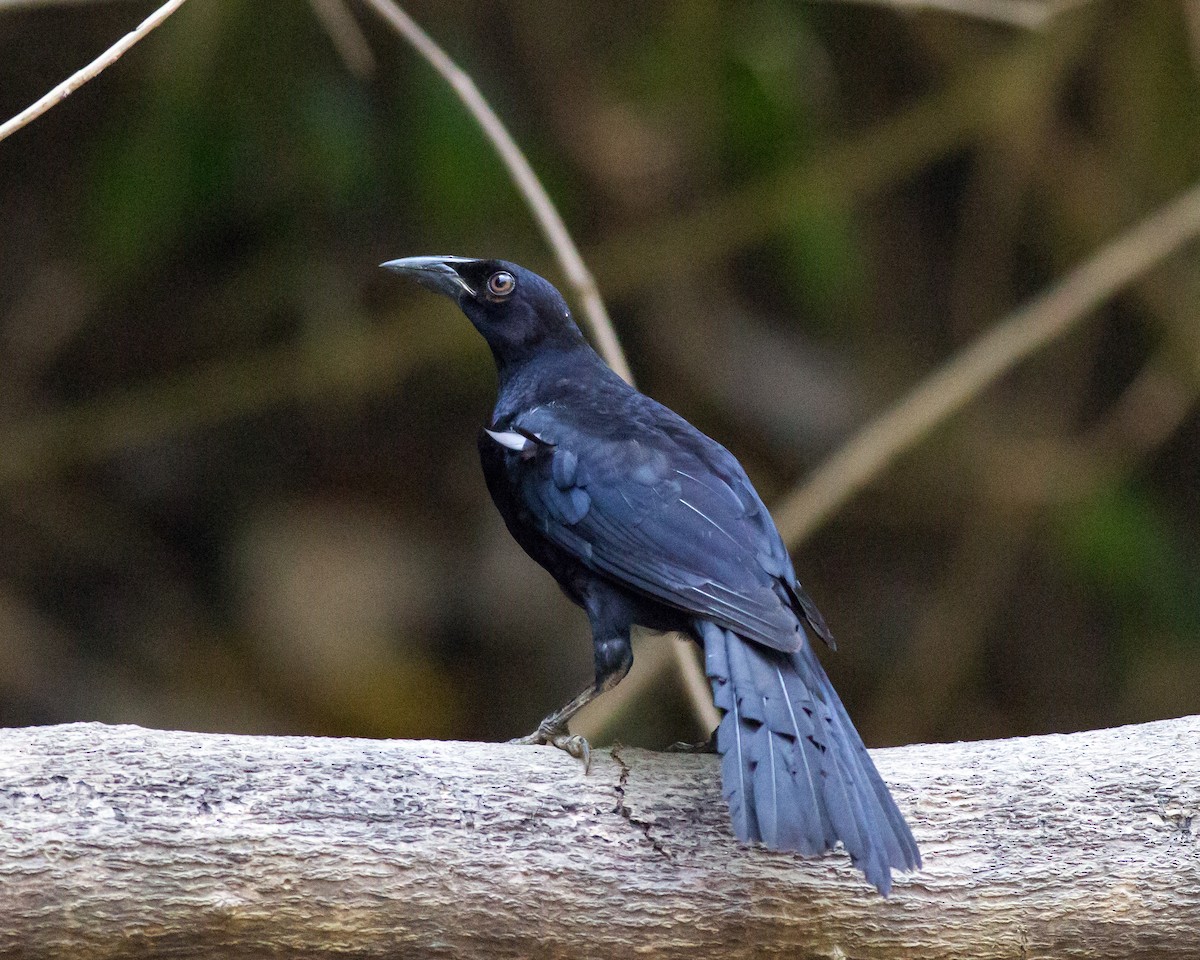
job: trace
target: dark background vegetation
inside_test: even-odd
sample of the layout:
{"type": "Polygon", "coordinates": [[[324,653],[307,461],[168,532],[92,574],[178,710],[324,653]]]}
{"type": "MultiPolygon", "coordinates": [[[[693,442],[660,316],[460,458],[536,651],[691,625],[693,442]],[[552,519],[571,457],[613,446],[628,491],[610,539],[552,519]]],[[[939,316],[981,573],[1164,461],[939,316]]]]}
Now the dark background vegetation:
{"type": "MultiPolygon", "coordinates": [[[[376,269],[382,259],[427,252],[506,257],[562,279],[500,163],[443,81],[368,12],[355,7],[379,61],[370,80],[351,75],[306,3],[193,0],[115,67],[0,147],[0,721],[6,726],[88,719],[203,730],[481,738],[518,736],[589,678],[585,622],[508,539],[482,488],[473,442],[491,407],[495,378],[484,346],[453,307],[376,269]]],[[[437,2],[406,7],[477,80],[545,180],[605,293],[639,384],[732,448],[770,504],[949,356],[1200,175],[1199,17],[1182,2],[1085,1],[1038,33],[947,15],[835,3],[437,2]]],[[[1066,731],[1200,711],[1199,261],[1194,245],[1095,313],[921,443],[796,550],[797,568],[842,642],[825,661],[869,744],[1066,731]]],[[[98,2],[0,11],[0,120],[12,115],[98,53],[154,6],[98,2]]],[[[611,728],[625,741],[653,745],[698,733],[671,679],[611,728]]]]}

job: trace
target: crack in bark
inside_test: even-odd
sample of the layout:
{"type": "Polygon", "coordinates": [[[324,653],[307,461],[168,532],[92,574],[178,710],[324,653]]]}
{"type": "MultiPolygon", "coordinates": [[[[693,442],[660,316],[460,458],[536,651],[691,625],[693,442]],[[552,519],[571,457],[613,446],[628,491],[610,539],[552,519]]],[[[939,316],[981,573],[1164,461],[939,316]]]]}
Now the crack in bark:
{"type": "Polygon", "coordinates": [[[651,835],[651,822],[635,817],[625,801],[625,794],[631,767],[621,756],[619,752],[622,748],[621,743],[614,743],[610,748],[610,755],[620,768],[619,782],[614,786],[617,797],[617,805],[614,811],[641,831],[656,853],[667,859],[671,859],[671,855],[662,843],[651,835]]]}

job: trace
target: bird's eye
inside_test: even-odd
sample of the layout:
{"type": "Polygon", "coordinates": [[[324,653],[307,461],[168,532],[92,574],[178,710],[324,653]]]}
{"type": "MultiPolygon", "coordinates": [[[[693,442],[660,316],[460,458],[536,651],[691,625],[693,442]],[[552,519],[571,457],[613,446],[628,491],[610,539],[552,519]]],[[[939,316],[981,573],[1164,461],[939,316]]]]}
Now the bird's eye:
{"type": "Polygon", "coordinates": [[[487,282],[488,291],[494,296],[499,297],[507,297],[514,290],[516,283],[515,279],[512,274],[506,271],[499,271],[490,276],[487,282]]]}

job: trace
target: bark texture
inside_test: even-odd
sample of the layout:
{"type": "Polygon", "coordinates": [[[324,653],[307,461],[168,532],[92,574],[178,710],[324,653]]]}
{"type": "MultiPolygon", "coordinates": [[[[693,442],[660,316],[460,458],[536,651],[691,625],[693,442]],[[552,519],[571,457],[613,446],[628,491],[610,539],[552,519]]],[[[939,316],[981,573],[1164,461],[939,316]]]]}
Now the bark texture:
{"type": "Polygon", "coordinates": [[[838,853],[812,861],[740,846],[731,838],[715,758],[624,749],[595,752],[591,773],[553,749],[468,743],[220,736],[88,724],[0,731],[0,957],[630,957],[698,957],[1121,958],[1200,958],[1200,717],[1074,735],[880,750],[872,753],[923,847],[925,870],[899,878],[891,899],[881,900],[838,853]]]}

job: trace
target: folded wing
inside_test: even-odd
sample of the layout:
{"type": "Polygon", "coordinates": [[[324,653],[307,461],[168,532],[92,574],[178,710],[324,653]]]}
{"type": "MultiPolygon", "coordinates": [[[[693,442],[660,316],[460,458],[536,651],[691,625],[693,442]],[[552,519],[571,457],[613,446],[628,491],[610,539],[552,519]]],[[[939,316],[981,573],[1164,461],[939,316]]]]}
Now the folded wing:
{"type": "Polygon", "coordinates": [[[505,429],[530,440],[523,450],[505,446],[506,467],[524,505],[543,535],[596,571],[650,597],[733,630],[751,640],[782,651],[796,651],[804,642],[801,617],[829,641],[828,631],[795,578],[790,558],[769,516],[732,454],[680,420],[677,432],[659,431],[624,437],[618,432],[595,430],[564,420],[550,408],[539,408],[518,418],[505,429]]]}

